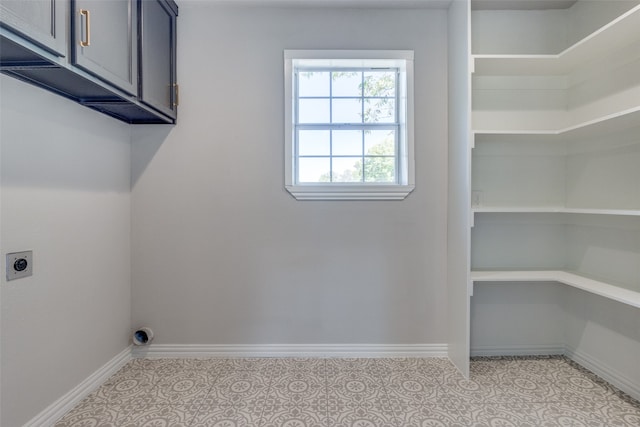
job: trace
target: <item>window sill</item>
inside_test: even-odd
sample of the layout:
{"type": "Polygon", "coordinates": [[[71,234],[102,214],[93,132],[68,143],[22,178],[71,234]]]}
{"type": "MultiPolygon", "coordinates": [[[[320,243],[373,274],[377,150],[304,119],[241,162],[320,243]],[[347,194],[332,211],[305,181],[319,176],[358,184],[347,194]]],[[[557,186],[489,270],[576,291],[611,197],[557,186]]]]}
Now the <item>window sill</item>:
{"type": "Polygon", "coordinates": [[[403,200],[414,190],[414,185],[373,185],[369,186],[359,185],[287,185],[286,190],[298,200],[403,200]]]}

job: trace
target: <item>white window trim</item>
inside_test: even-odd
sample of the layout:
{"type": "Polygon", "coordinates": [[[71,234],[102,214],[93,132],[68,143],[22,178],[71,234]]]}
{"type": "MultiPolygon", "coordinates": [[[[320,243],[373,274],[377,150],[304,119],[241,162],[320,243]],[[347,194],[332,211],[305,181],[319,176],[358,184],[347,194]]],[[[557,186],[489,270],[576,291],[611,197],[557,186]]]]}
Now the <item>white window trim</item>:
{"type": "Polygon", "coordinates": [[[403,50],[284,50],[285,103],[285,188],[298,200],[401,200],[407,197],[415,187],[414,154],[414,120],[413,83],[414,79],[413,68],[413,51],[403,50]],[[331,60],[341,61],[356,60],[398,60],[403,61],[406,74],[406,115],[403,136],[406,140],[400,150],[400,161],[406,171],[401,178],[402,182],[398,184],[346,184],[342,183],[322,184],[313,183],[309,184],[295,184],[294,179],[294,124],[292,118],[294,99],[294,83],[293,74],[294,60],[305,60],[303,59],[328,60],[326,65],[332,65],[331,60]]]}

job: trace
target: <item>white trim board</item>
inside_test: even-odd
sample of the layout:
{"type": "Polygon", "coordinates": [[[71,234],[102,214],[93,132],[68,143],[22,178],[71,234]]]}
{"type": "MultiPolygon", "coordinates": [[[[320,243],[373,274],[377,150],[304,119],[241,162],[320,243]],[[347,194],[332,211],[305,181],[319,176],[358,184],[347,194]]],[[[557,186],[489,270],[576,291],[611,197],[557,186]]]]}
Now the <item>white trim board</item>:
{"type": "Polygon", "coordinates": [[[566,355],[566,349],[564,344],[551,344],[547,345],[528,345],[492,346],[471,346],[471,357],[484,356],[535,356],[558,355],[566,355]]]}
{"type": "Polygon", "coordinates": [[[132,353],[134,357],[161,358],[230,357],[448,357],[448,344],[409,344],[401,345],[359,344],[275,344],[253,345],[190,345],[152,344],[144,347],[134,347],[132,353]]]}
{"type": "Polygon", "coordinates": [[[131,346],[129,346],[122,351],[71,390],[58,399],[32,419],[26,423],[23,427],[38,427],[51,426],[92,392],[104,383],[110,377],[131,360],[131,346]]]}

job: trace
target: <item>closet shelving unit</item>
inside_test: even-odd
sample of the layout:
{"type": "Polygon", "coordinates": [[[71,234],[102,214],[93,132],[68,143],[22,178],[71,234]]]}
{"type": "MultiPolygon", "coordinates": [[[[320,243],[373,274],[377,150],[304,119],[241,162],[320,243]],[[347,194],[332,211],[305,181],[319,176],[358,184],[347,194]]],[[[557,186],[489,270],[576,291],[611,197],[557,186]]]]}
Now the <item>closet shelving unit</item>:
{"type": "MultiPolygon", "coordinates": [[[[636,308],[640,308],[640,174],[640,11],[640,4],[636,4],[559,53],[531,54],[473,53],[472,132],[472,186],[471,281],[475,284],[483,282],[556,282],[636,308]],[[535,259],[540,248],[540,239],[553,235],[549,245],[557,244],[560,238],[571,239],[571,233],[558,237],[565,225],[579,231],[580,246],[595,245],[606,236],[609,255],[598,262],[607,263],[606,257],[615,252],[622,254],[623,273],[608,276],[606,267],[589,265],[593,258],[576,263],[576,254],[569,263],[566,259],[549,260],[552,255],[544,254],[535,259]],[[499,254],[492,258],[487,253],[500,246],[503,254],[515,252],[514,241],[519,241],[528,255],[516,256],[500,265],[499,254]],[[515,237],[508,235],[519,229],[523,232],[515,237]],[[529,238],[538,242],[527,249],[529,238]]],[[[563,251],[551,249],[554,254],[563,251]]]]}
{"type": "Polygon", "coordinates": [[[606,55],[613,47],[628,44],[636,44],[640,39],[638,28],[640,28],[640,17],[639,8],[635,7],[600,28],[558,54],[540,54],[526,55],[510,54],[506,55],[496,54],[479,54],[473,55],[476,75],[518,75],[522,76],[533,75],[566,75],[594,59],[606,55]]]}

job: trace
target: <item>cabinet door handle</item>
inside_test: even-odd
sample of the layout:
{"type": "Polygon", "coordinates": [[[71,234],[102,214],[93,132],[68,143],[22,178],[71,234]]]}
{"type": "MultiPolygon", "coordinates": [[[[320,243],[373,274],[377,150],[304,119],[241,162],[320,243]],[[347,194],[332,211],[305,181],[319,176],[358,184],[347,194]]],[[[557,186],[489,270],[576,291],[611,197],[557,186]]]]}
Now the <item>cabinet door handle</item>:
{"type": "Polygon", "coordinates": [[[79,11],[80,15],[85,17],[85,35],[86,39],[84,40],[80,39],[80,46],[85,47],[90,46],[90,11],[88,10],[80,9],[79,11]]]}
{"type": "Polygon", "coordinates": [[[173,106],[176,107],[179,105],[179,86],[176,82],[174,85],[173,83],[174,89],[174,101],[173,106]]]}

